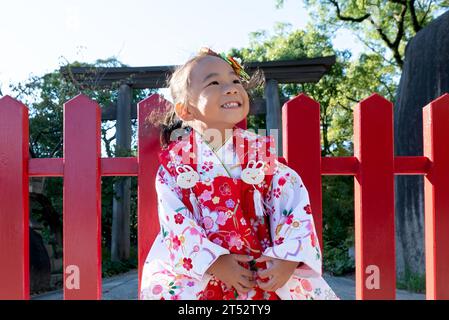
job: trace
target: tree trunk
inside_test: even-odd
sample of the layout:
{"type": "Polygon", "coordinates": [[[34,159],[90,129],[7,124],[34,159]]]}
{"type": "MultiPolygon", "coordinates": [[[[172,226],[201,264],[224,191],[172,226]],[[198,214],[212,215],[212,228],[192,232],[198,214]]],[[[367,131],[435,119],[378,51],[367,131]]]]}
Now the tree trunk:
{"type": "MultiPolygon", "coordinates": [[[[449,91],[449,29],[449,12],[446,12],[418,33],[409,43],[406,50],[405,61],[396,101],[394,122],[395,132],[395,156],[419,156],[423,154],[422,108],[436,98],[449,91]]],[[[396,198],[395,202],[396,218],[397,275],[401,278],[406,270],[424,275],[425,269],[424,242],[424,213],[423,176],[396,176],[395,181],[396,198]]]]}
{"type": "Polygon", "coordinates": [[[31,228],[29,228],[30,236],[29,240],[30,252],[30,292],[33,293],[44,291],[50,289],[51,272],[51,268],[50,259],[45,246],[42,238],[40,234],[31,228]]]}

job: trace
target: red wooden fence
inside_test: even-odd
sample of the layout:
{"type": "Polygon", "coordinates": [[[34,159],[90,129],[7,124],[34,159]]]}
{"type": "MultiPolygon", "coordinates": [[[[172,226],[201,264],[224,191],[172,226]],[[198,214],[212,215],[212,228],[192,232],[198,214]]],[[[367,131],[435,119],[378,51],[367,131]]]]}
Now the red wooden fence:
{"type": "MultiPolygon", "coordinates": [[[[101,176],[138,176],[138,215],[139,283],[143,264],[152,242],[158,232],[157,203],[154,180],[158,166],[159,137],[156,129],[144,121],[151,112],[165,108],[170,104],[155,94],[138,103],[138,157],[114,158],[101,158],[100,127],[101,115],[99,105],[84,95],[80,95],[64,104],[64,157],[51,159],[28,159],[28,109],[21,103],[7,96],[0,98],[0,299],[29,299],[29,220],[28,177],[64,177],[64,206],[63,210],[64,240],[64,299],[101,299],[101,176]]],[[[283,160],[300,174],[309,191],[319,239],[322,245],[322,175],[353,175],[355,186],[356,299],[395,299],[394,175],[425,175],[425,237],[426,259],[426,299],[449,299],[449,186],[449,150],[444,143],[448,138],[447,127],[449,123],[449,95],[446,94],[423,108],[424,156],[395,157],[393,146],[393,107],[390,102],[375,94],[357,104],[354,113],[354,157],[321,157],[320,136],[320,108],[318,103],[302,94],[286,103],[283,108],[283,160]]]]}

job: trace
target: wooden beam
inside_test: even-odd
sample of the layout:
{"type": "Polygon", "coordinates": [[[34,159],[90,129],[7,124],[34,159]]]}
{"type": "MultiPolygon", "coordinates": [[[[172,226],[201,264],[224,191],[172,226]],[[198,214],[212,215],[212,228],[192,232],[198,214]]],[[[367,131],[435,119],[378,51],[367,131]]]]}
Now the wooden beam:
{"type": "MultiPolygon", "coordinates": [[[[155,66],[151,67],[117,67],[111,68],[79,67],[62,67],[60,71],[68,81],[75,83],[82,88],[111,88],[118,87],[122,84],[127,84],[136,89],[142,89],[149,88],[151,89],[167,87],[167,80],[177,66],[155,66]]],[[[335,56],[329,56],[325,57],[309,58],[293,60],[258,62],[252,62],[244,63],[245,68],[250,75],[259,69],[263,71],[266,79],[272,79],[278,81],[278,83],[311,83],[318,82],[321,78],[332,66],[336,60],[335,56]]]]}
{"type": "MultiPolygon", "coordinates": [[[[254,98],[250,103],[250,110],[249,115],[257,115],[266,114],[266,102],[264,98],[254,98]]],[[[116,102],[101,108],[102,116],[102,121],[113,120],[117,120],[117,106],[116,102]]],[[[137,107],[135,103],[131,103],[130,107],[131,107],[130,111],[131,111],[130,115],[132,120],[137,118],[137,107]]],[[[285,103],[288,100],[282,99],[281,104],[285,103]]]]}

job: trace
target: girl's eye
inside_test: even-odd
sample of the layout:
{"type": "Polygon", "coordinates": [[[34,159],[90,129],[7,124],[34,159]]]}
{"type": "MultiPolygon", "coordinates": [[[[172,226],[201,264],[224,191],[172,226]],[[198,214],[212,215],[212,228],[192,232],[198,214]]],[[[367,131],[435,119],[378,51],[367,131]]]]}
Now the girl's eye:
{"type": "Polygon", "coordinates": [[[232,82],[239,84],[241,83],[241,81],[237,79],[232,82]]]}
{"type": "Polygon", "coordinates": [[[218,81],[214,81],[210,83],[208,84],[210,85],[218,85],[219,84],[218,81]]]}

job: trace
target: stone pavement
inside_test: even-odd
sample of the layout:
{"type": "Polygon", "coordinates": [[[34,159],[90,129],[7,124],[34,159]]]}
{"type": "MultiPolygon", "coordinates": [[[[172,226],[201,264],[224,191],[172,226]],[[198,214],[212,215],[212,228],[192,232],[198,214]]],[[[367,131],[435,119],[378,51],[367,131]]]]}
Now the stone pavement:
{"type": "MultiPolygon", "coordinates": [[[[137,290],[138,286],[137,271],[134,270],[127,273],[105,279],[103,279],[103,300],[137,300],[137,290]]],[[[325,274],[324,278],[342,300],[355,300],[355,280],[351,277],[336,277],[325,274]]],[[[33,300],[62,300],[63,296],[62,290],[50,292],[30,297],[33,300]]],[[[402,290],[397,290],[397,300],[424,300],[426,295],[413,293],[402,290]]]]}

